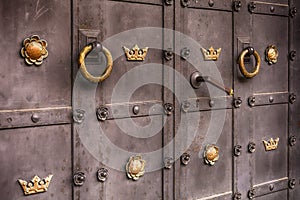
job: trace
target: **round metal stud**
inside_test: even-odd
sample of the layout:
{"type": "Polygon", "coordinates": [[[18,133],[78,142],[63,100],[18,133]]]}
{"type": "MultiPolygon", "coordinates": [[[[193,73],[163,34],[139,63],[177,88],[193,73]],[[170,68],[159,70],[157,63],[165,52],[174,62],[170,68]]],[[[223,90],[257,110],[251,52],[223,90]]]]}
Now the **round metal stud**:
{"type": "Polygon", "coordinates": [[[214,1],[213,0],[209,0],[208,3],[209,6],[212,7],[214,6],[214,1]]]}
{"type": "Polygon", "coordinates": [[[296,180],[297,179],[293,178],[289,180],[288,184],[290,189],[294,189],[296,184],[296,180]]]}
{"type": "Polygon", "coordinates": [[[170,115],[171,115],[174,110],[174,108],[173,104],[169,103],[165,103],[164,106],[165,114],[170,115]]]}
{"type": "Polygon", "coordinates": [[[273,6],[270,7],[270,12],[274,13],[273,12],[275,11],[275,7],[273,6]]]}
{"type": "Polygon", "coordinates": [[[164,58],[168,61],[172,60],[173,58],[173,52],[171,48],[166,49],[168,50],[164,50],[164,58]]]}
{"type": "Polygon", "coordinates": [[[274,184],[270,184],[269,186],[269,190],[272,191],[273,191],[275,187],[274,184]]]}
{"type": "Polygon", "coordinates": [[[274,100],[273,96],[270,96],[269,98],[269,102],[272,103],[274,102],[274,100]]]}
{"type": "Polygon", "coordinates": [[[206,164],[210,165],[214,165],[215,163],[219,158],[219,147],[215,146],[217,145],[212,144],[208,144],[205,149],[204,154],[204,160],[206,164]]]}
{"type": "Polygon", "coordinates": [[[234,99],[233,104],[235,108],[240,108],[241,104],[242,104],[242,100],[241,97],[238,97],[234,99]]]}
{"type": "Polygon", "coordinates": [[[255,105],[255,98],[256,97],[252,96],[248,98],[248,103],[250,107],[256,106],[255,105]]]}
{"type": "Polygon", "coordinates": [[[238,192],[234,194],[233,199],[236,200],[241,200],[241,193],[238,192]]]}
{"type": "Polygon", "coordinates": [[[236,145],[234,148],[234,155],[236,156],[240,156],[241,155],[241,151],[242,147],[241,145],[236,145]]]}
{"type": "Polygon", "coordinates": [[[86,179],[86,174],[85,176],[84,172],[76,172],[73,176],[73,181],[75,186],[82,186],[84,183],[86,179]]]}
{"type": "Polygon", "coordinates": [[[36,113],[34,113],[31,117],[32,122],[36,123],[40,121],[40,118],[38,114],[36,113]]]}
{"type": "Polygon", "coordinates": [[[297,140],[296,137],[297,136],[290,136],[289,141],[290,146],[294,146],[295,145],[297,140]]]}
{"type": "Polygon", "coordinates": [[[184,165],[188,165],[188,164],[190,161],[190,156],[191,158],[190,154],[186,153],[183,153],[181,156],[181,163],[184,165]]]}
{"type": "Polygon", "coordinates": [[[188,7],[190,4],[190,0],[181,0],[181,5],[184,7],[188,7]]]}
{"type": "Polygon", "coordinates": [[[85,117],[85,111],[81,109],[76,109],[73,113],[73,118],[74,122],[78,123],[82,123],[85,117]]]}
{"type": "Polygon", "coordinates": [[[256,3],[254,2],[250,2],[248,6],[248,9],[250,13],[253,13],[256,8],[256,3]]]}
{"type": "Polygon", "coordinates": [[[97,109],[96,112],[97,119],[100,121],[104,121],[108,118],[109,114],[108,108],[105,107],[101,107],[97,109]]]}
{"type": "Polygon", "coordinates": [[[190,56],[190,50],[186,47],[185,47],[182,49],[181,50],[180,54],[182,59],[187,60],[190,56]]]}
{"type": "Polygon", "coordinates": [[[296,57],[296,52],[297,51],[293,50],[291,51],[290,51],[289,55],[289,59],[292,61],[294,61],[296,57]]]}
{"type": "Polygon", "coordinates": [[[174,161],[173,158],[169,157],[168,157],[164,159],[164,167],[167,169],[171,169],[174,161]]]}
{"type": "Polygon", "coordinates": [[[173,4],[173,0],[165,0],[165,4],[169,6],[173,4]]]}
{"type": "Polygon", "coordinates": [[[139,113],[140,109],[138,105],[134,105],[132,111],[134,115],[137,115],[139,113]]]}
{"type": "Polygon", "coordinates": [[[250,142],[248,145],[248,150],[250,153],[254,153],[256,149],[256,144],[254,142],[250,142]]]}
{"type": "Polygon", "coordinates": [[[104,182],[106,181],[109,175],[108,170],[105,168],[100,168],[97,172],[97,177],[99,181],[104,182]]]}
{"type": "Polygon", "coordinates": [[[295,17],[295,16],[297,12],[297,8],[295,7],[291,8],[290,9],[290,15],[292,18],[295,17]]]}
{"type": "Polygon", "coordinates": [[[291,93],[289,97],[289,101],[291,104],[295,103],[296,99],[296,95],[293,93],[292,94],[291,93]]]}
{"type": "Polygon", "coordinates": [[[256,193],[254,189],[250,189],[252,190],[249,190],[248,194],[248,198],[251,199],[253,199],[255,197],[256,193]]]}
{"type": "Polygon", "coordinates": [[[190,102],[186,101],[183,102],[181,107],[184,112],[188,112],[189,109],[191,105],[190,102]]]}
{"type": "Polygon", "coordinates": [[[212,100],[209,101],[209,106],[212,107],[214,107],[215,106],[215,102],[212,100]]]}

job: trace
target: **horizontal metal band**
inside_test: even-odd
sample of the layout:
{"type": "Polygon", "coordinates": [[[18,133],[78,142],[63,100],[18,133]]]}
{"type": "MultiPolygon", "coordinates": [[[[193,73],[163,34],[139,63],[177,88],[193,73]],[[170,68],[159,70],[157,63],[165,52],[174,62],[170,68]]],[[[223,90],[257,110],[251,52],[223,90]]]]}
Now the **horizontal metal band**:
{"type": "Polygon", "coordinates": [[[227,191],[229,192],[225,192],[223,193],[217,194],[210,196],[198,199],[196,200],[206,200],[221,199],[232,199],[232,191],[227,191]]]}
{"type": "Polygon", "coordinates": [[[144,4],[157,5],[163,5],[162,3],[164,2],[161,0],[149,0],[151,1],[147,0],[109,0],[112,1],[121,2],[119,3],[123,2],[130,3],[137,3],[141,4],[140,3],[144,4]]]}
{"type": "Polygon", "coordinates": [[[164,114],[164,110],[162,101],[149,101],[147,102],[136,102],[117,104],[109,104],[98,106],[100,107],[104,107],[108,109],[109,114],[107,117],[108,121],[110,119],[117,119],[134,117],[145,116],[161,115],[164,114]],[[138,112],[134,112],[134,106],[138,107],[138,112]]]}
{"type": "Polygon", "coordinates": [[[278,191],[288,189],[288,177],[285,177],[280,179],[269,181],[264,183],[258,184],[253,186],[255,193],[255,197],[261,196],[278,191]]]}
{"type": "Polygon", "coordinates": [[[191,0],[190,2],[190,6],[189,4],[188,7],[193,8],[199,8],[212,9],[228,11],[232,11],[232,0],[228,0],[224,1],[217,0],[211,1],[214,3],[210,4],[209,5],[209,1],[195,1],[191,0]]]}
{"type": "Polygon", "coordinates": [[[287,92],[277,92],[273,93],[266,93],[254,94],[254,95],[249,97],[248,99],[248,103],[250,107],[257,106],[265,105],[280,104],[289,103],[289,93],[287,92]]]}
{"type": "Polygon", "coordinates": [[[226,97],[216,97],[212,98],[208,97],[202,97],[198,98],[190,99],[187,100],[182,103],[181,108],[183,112],[192,112],[209,110],[222,109],[232,108],[232,97],[228,97],[230,96],[226,97]]]}
{"type": "Polygon", "coordinates": [[[1,110],[0,113],[0,129],[12,128],[21,127],[26,127],[43,125],[62,124],[71,123],[71,107],[50,107],[48,108],[27,109],[7,110],[1,110]]]}
{"type": "Polygon", "coordinates": [[[289,16],[289,8],[288,4],[284,4],[272,3],[258,1],[254,1],[249,4],[254,4],[255,6],[255,8],[254,9],[248,8],[250,9],[252,13],[262,14],[277,15],[285,16],[289,16]]]}

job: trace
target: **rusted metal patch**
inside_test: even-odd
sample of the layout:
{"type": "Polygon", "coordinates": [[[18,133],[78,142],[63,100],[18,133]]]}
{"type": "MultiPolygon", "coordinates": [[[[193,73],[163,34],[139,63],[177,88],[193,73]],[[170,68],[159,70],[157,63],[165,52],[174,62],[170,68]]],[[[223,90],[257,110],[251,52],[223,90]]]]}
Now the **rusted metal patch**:
{"type": "Polygon", "coordinates": [[[199,98],[188,99],[182,103],[181,108],[183,112],[192,112],[210,110],[219,109],[223,109],[232,108],[232,97],[217,97],[213,98],[205,97],[201,97],[199,98]]]}
{"type": "Polygon", "coordinates": [[[277,92],[275,93],[263,93],[255,94],[249,97],[248,99],[248,103],[250,107],[266,105],[277,104],[284,104],[289,102],[289,93],[287,92],[277,92]]]}
{"type": "Polygon", "coordinates": [[[288,4],[284,4],[272,3],[257,1],[253,1],[249,3],[248,8],[250,13],[264,14],[275,15],[285,16],[289,16],[289,8],[288,4]]]}
{"type": "Polygon", "coordinates": [[[0,129],[35,126],[44,125],[64,124],[71,123],[71,107],[50,107],[48,108],[27,109],[9,110],[1,110],[0,113],[0,129]]]}
{"type": "Polygon", "coordinates": [[[255,197],[263,196],[264,195],[278,191],[288,189],[288,177],[285,177],[283,178],[259,184],[253,186],[253,188],[255,192],[255,197]]]}
{"type": "Polygon", "coordinates": [[[108,112],[108,115],[106,116],[105,120],[116,119],[146,116],[161,115],[165,114],[164,107],[162,101],[149,101],[147,102],[134,102],[118,104],[111,104],[101,105],[97,108],[106,108],[108,112]]]}

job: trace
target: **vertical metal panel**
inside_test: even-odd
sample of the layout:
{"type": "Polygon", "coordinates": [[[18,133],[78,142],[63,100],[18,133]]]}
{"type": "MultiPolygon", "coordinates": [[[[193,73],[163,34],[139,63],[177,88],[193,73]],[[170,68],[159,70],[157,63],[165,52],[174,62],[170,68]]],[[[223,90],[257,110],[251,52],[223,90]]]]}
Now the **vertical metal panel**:
{"type": "Polygon", "coordinates": [[[253,120],[254,132],[253,142],[256,144],[256,149],[254,153],[252,153],[251,157],[253,160],[253,184],[258,184],[272,180],[283,178],[288,176],[288,156],[287,152],[288,148],[287,143],[288,138],[287,127],[287,105],[275,105],[271,106],[254,107],[252,111],[254,118],[253,120]],[[271,138],[276,139],[274,138],[280,138],[277,150],[270,151],[265,151],[265,147],[262,140],[266,140],[267,141],[271,138]]]}
{"type": "Polygon", "coordinates": [[[1,70],[0,74],[1,78],[0,99],[1,109],[12,109],[31,108],[70,105],[71,85],[70,49],[71,45],[70,35],[71,37],[70,1],[55,1],[35,0],[27,1],[25,4],[24,1],[14,0],[16,1],[2,1],[2,18],[0,25],[2,27],[1,34],[1,47],[0,51],[1,57],[1,70]],[[23,40],[34,35],[38,35],[48,42],[48,51],[49,55],[39,67],[26,65],[20,54],[23,40]]]}
{"type": "Polygon", "coordinates": [[[19,179],[30,181],[36,174],[42,179],[50,174],[54,175],[52,179],[47,192],[38,194],[29,197],[27,198],[43,200],[50,199],[71,199],[71,166],[71,129],[70,125],[61,125],[57,126],[51,126],[28,128],[24,128],[1,130],[0,137],[0,150],[1,168],[0,172],[1,178],[0,182],[2,186],[1,191],[1,199],[16,199],[20,200],[25,198],[22,189],[17,181],[19,179]]]}
{"type": "MultiPolygon", "coordinates": [[[[232,122],[232,115],[229,109],[226,116],[225,123],[220,136],[214,143],[219,147],[220,156],[218,161],[212,167],[204,163],[204,148],[208,142],[206,138],[211,137],[207,135],[209,126],[213,125],[211,121],[212,120],[211,111],[201,112],[200,115],[201,119],[199,124],[193,124],[188,121],[186,125],[187,129],[186,133],[187,137],[187,141],[182,141],[182,143],[187,142],[192,142],[186,152],[190,154],[190,162],[185,166],[181,164],[179,175],[175,181],[180,183],[180,196],[177,196],[176,199],[209,199],[218,194],[221,199],[229,193],[230,197],[232,194],[232,122]],[[193,133],[194,127],[198,127],[197,132],[193,133]]],[[[199,114],[192,113],[188,113],[190,119],[191,118],[198,117],[199,114]]],[[[215,111],[217,114],[223,111],[215,111]]]]}

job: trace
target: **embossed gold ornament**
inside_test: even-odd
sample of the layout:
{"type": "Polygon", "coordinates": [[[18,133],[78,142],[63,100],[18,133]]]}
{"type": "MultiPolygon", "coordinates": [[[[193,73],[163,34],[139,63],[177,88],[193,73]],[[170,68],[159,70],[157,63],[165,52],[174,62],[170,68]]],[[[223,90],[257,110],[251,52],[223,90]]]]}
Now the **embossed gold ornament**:
{"type": "Polygon", "coordinates": [[[126,170],[128,178],[130,178],[134,180],[138,180],[140,176],[144,175],[145,171],[145,160],[143,160],[141,156],[132,156],[131,158],[130,156],[128,163],[126,165],[126,170]]]}
{"type": "Polygon", "coordinates": [[[105,72],[100,76],[94,76],[90,74],[87,70],[85,63],[85,59],[86,55],[90,52],[97,46],[101,45],[101,44],[97,42],[93,42],[84,47],[81,51],[79,55],[78,61],[82,75],[88,80],[95,83],[101,82],[108,78],[112,72],[113,62],[112,56],[109,50],[106,48],[102,46],[103,52],[105,54],[107,61],[107,66],[105,72]]]}
{"type": "Polygon", "coordinates": [[[210,165],[214,165],[217,160],[219,159],[219,147],[215,146],[217,145],[212,144],[208,144],[205,149],[204,153],[204,157],[205,163],[210,165]]]}
{"type": "Polygon", "coordinates": [[[276,150],[278,146],[279,142],[279,138],[277,138],[274,140],[273,138],[269,138],[271,139],[267,141],[263,140],[263,141],[265,148],[266,151],[276,150]]]}
{"type": "Polygon", "coordinates": [[[130,49],[124,46],[123,47],[124,50],[128,61],[141,61],[145,60],[146,54],[147,56],[148,47],[146,47],[142,49],[139,48],[137,44],[131,49],[130,49]]]}
{"type": "Polygon", "coordinates": [[[46,40],[40,39],[41,38],[37,35],[34,35],[29,38],[26,38],[23,42],[23,47],[21,50],[21,56],[25,58],[25,62],[30,65],[32,65],[34,64],[38,66],[42,64],[43,63],[43,59],[47,58],[48,54],[48,51],[46,50],[47,44],[46,40]]]}
{"type": "Polygon", "coordinates": [[[265,58],[269,65],[271,65],[277,63],[278,53],[277,47],[274,45],[270,45],[266,48],[265,53],[265,58]]]}
{"type": "Polygon", "coordinates": [[[38,193],[45,192],[47,191],[51,180],[53,176],[54,175],[49,175],[45,178],[41,180],[36,174],[32,180],[28,182],[24,180],[19,179],[18,181],[20,184],[24,192],[24,195],[29,195],[38,193]]]}
{"type": "Polygon", "coordinates": [[[221,48],[216,49],[216,50],[212,47],[211,47],[207,50],[203,48],[201,48],[204,58],[204,60],[211,61],[209,60],[214,61],[218,60],[219,56],[221,52],[221,48]]]}

